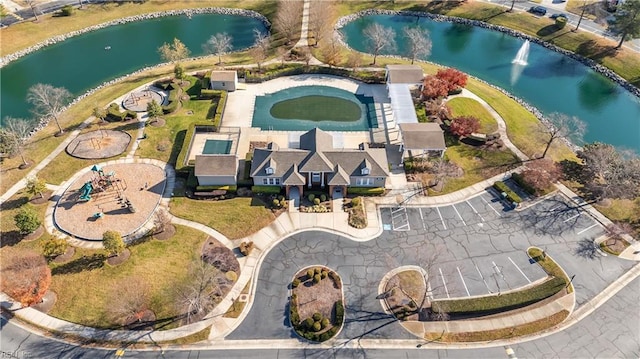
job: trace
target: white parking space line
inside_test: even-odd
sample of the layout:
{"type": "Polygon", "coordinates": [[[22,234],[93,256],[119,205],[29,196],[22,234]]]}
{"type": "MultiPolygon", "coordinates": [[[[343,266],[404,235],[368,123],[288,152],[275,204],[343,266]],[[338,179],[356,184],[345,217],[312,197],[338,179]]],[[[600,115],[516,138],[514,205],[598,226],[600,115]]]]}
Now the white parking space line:
{"type": "Polygon", "coordinates": [[[582,214],[580,213],[577,214],[564,220],[563,222],[565,223],[580,216],[582,214]]]}
{"type": "Polygon", "coordinates": [[[446,230],[447,228],[445,223],[440,212],[439,207],[436,207],[436,209],[443,225],[444,229],[446,230]]]}
{"type": "Polygon", "coordinates": [[[396,211],[392,210],[392,222],[393,230],[396,231],[409,231],[410,229],[408,217],[405,207],[399,207],[396,211]],[[397,221],[404,224],[399,226],[396,226],[396,220],[398,217],[401,218],[397,221]]]}
{"type": "Polygon", "coordinates": [[[578,232],[577,233],[577,234],[581,234],[598,225],[599,224],[595,223],[594,224],[578,232]]]}
{"type": "Polygon", "coordinates": [[[489,293],[493,293],[489,287],[484,277],[476,264],[474,264],[475,267],[477,271],[484,283],[489,293]]]}
{"type": "Polygon", "coordinates": [[[421,220],[423,227],[424,230],[426,230],[426,225],[424,219],[423,213],[422,212],[422,208],[419,208],[419,211],[421,220]]]}
{"type": "Polygon", "coordinates": [[[450,297],[443,274],[441,268],[438,268],[440,273],[441,279],[443,283],[445,289],[446,295],[447,293],[447,298],[451,298],[450,297]]]}
{"type": "Polygon", "coordinates": [[[530,284],[531,282],[531,281],[519,267],[509,256],[508,258],[510,262],[511,260],[511,262],[525,278],[530,284]]]}
{"type": "Polygon", "coordinates": [[[466,202],[471,208],[475,214],[479,216],[483,223],[484,222],[486,221],[484,219],[473,206],[467,199],[466,202]]]}
{"type": "Polygon", "coordinates": [[[464,226],[466,226],[466,222],[464,220],[461,216],[456,207],[454,206],[456,205],[451,205],[455,211],[462,222],[464,226]]]}
{"type": "Polygon", "coordinates": [[[501,214],[488,202],[487,201],[484,197],[481,196],[481,199],[496,213],[500,218],[501,216],[501,214]]]}
{"type": "Polygon", "coordinates": [[[463,277],[459,268],[460,267],[456,267],[463,284],[468,296],[470,296],[470,294],[463,277]]]}
{"type": "Polygon", "coordinates": [[[493,260],[492,262],[495,273],[500,275],[500,276],[510,290],[510,287],[504,276],[504,275],[500,269],[493,260]]]}

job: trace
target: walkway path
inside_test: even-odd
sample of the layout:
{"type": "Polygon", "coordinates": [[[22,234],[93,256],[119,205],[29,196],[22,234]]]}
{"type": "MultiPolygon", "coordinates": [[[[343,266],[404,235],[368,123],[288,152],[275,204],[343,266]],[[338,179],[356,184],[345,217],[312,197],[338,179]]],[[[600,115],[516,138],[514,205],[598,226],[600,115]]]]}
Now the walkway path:
{"type": "Polygon", "coordinates": [[[487,102],[472,92],[464,88],[461,93],[457,95],[451,96],[447,99],[449,100],[453,98],[460,97],[470,98],[475,100],[481,104],[493,117],[496,121],[498,125],[498,132],[504,144],[508,148],[523,162],[529,160],[529,157],[517,148],[510,140],[507,133],[506,124],[503,118],[496,112],[494,108],[490,106],[487,102]]]}

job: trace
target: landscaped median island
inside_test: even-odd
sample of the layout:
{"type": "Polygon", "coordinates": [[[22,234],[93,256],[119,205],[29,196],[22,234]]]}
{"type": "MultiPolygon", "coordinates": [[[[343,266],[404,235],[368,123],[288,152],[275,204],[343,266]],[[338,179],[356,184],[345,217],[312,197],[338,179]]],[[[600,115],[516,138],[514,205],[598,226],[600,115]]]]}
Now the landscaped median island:
{"type": "Polygon", "coordinates": [[[305,268],[297,273],[291,283],[291,293],[289,305],[289,315],[290,323],[297,334],[306,339],[313,341],[324,342],[334,337],[342,327],[344,319],[344,297],[341,278],[336,272],[321,266],[305,268]]]}
{"type": "Polygon", "coordinates": [[[433,299],[431,286],[435,281],[429,281],[429,272],[421,268],[405,268],[390,276],[382,288],[384,292],[378,296],[383,302],[385,309],[395,316],[405,328],[415,335],[422,337],[427,340],[446,342],[468,342],[504,339],[540,332],[561,322],[570,314],[566,309],[557,310],[552,314],[545,317],[533,316],[534,319],[523,319],[522,313],[553,304],[553,308],[558,308],[554,303],[572,292],[569,279],[561,268],[540,250],[536,248],[530,248],[528,252],[533,261],[538,262],[547,273],[547,277],[521,288],[494,293],[490,295],[458,298],[433,299]],[[459,327],[456,323],[469,323],[475,321],[491,320],[502,318],[488,326],[494,329],[469,331],[469,325],[459,327]],[[511,322],[516,323],[500,328],[500,326],[511,322]]]}

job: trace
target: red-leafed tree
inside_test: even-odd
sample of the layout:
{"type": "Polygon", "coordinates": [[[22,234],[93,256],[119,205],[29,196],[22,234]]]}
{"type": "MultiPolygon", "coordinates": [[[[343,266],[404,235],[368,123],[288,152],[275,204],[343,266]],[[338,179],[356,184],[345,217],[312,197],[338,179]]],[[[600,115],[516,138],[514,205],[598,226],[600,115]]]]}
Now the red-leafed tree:
{"type": "Polygon", "coordinates": [[[46,262],[45,258],[41,255],[29,250],[19,250],[3,258],[1,274],[2,278],[0,288],[4,292],[24,306],[30,306],[40,302],[48,290],[51,283],[51,271],[46,262]]]}
{"type": "Polygon", "coordinates": [[[539,193],[550,187],[554,183],[558,181],[562,173],[560,168],[554,161],[547,159],[538,159],[527,163],[524,170],[521,173],[523,180],[539,193]]]}
{"type": "Polygon", "coordinates": [[[478,131],[480,128],[480,123],[478,119],[474,117],[470,116],[462,116],[453,119],[450,126],[450,131],[455,135],[460,137],[464,137],[468,136],[473,133],[478,131]]]}
{"type": "Polygon", "coordinates": [[[468,76],[462,72],[458,70],[451,68],[446,69],[438,70],[436,77],[446,82],[447,86],[447,91],[450,92],[466,86],[468,76]]]}
{"type": "Polygon", "coordinates": [[[448,84],[443,80],[435,76],[426,76],[423,82],[422,94],[424,98],[433,99],[433,98],[444,97],[448,95],[448,84]]]}

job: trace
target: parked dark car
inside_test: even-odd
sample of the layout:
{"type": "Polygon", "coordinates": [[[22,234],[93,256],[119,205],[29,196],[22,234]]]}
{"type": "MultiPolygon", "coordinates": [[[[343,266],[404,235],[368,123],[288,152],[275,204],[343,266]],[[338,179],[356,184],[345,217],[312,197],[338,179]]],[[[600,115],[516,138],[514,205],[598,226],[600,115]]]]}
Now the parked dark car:
{"type": "Polygon", "coordinates": [[[552,19],[562,18],[567,19],[567,15],[560,13],[555,13],[557,14],[553,14],[549,17],[552,19]]]}
{"type": "Polygon", "coordinates": [[[545,7],[541,6],[533,6],[528,10],[529,12],[540,16],[544,16],[546,14],[547,10],[545,7]]]}

